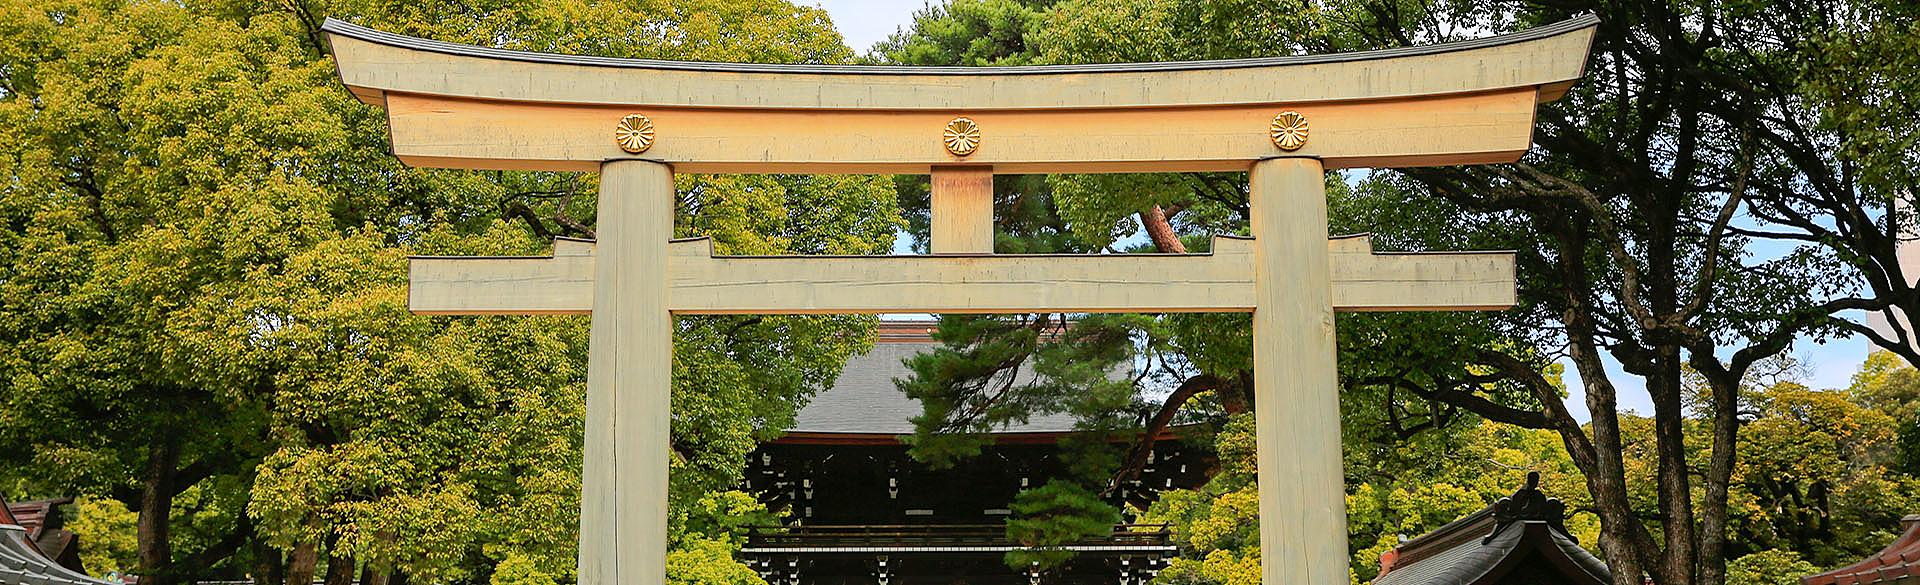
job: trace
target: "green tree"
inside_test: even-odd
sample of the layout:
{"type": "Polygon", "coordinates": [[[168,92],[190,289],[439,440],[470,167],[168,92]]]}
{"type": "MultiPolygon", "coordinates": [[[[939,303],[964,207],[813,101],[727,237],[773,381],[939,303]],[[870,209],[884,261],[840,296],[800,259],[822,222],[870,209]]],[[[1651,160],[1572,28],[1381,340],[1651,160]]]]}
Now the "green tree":
{"type": "Polygon", "coordinates": [[[111,499],[85,496],[76,498],[65,528],[74,533],[80,545],[81,564],[93,575],[104,576],[114,573],[125,573],[137,564],[137,543],[135,536],[138,515],[119,502],[111,499]]]}
{"type": "Polygon", "coordinates": [[[1729,563],[1726,582],[1730,585],[1795,585],[1801,583],[1800,578],[1819,572],[1814,565],[1802,559],[1792,551],[1770,550],[1742,556],[1729,563]]]}
{"type": "Polygon", "coordinates": [[[1754,418],[1743,425],[1730,512],[1729,552],[1735,556],[1773,549],[1794,551],[1800,557],[1818,566],[1837,566],[1858,559],[1884,546],[1901,517],[1920,501],[1911,494],[1920,493],[1920,480],[1889,468],[1895,448],[1897,424],[1884,413],[1849,401],[1847,392],[1812,390],[1791,382],[1781,382],[1751,396],[1754,418]]]}
{"type": "Polygon", "coordinates": [[[298,65],[299,46],[230,26],[202,26],[193,14],[172,5],[14,2],[5,5],[7,90],[0,106],[9,134],[0,163],[9,178],[0,207],[7,220],[4,267],[8,384],[0,422],[11,448],[50,490],[108,495],[139,511],[138,571],[162,585],[204,571],[232,554],[252,531],[242,511],[252,467],[267,450],[267,377],[244,375],[248,364],[213,360],[206,352],[250,328],[248,314],[234,305],[261,291],[257,283],[291,255],[329,236],[328,206],[342,202],[315,189],[301,172],[348,163],[353,151],[297,113],[327,113],[307,100],[325,69],[298,65]],[[169,68],[234,43],[251,43],[253,59],[176,72],[169,68]],[[187,507],[172,518],[182,496],[213,505],[187,507]],[[251,105],[257,115],[234,116],[251,105]]]}
{"type": "MultiPolygon", "coordinates": [[[[1340,322],[1349,422],[1363,399],[1398,431],[1444,428],[1460,414],[1557,431],[1585,480],[1605,534],[1598,543],[1622,583],[1724,583],[1730,498],[1741,423],[1738,406],[1753,368],[1805,337],[1860,329],[1839,316],[1851,309],[1877,310],[1916,302],[1892,252],[1908,213],[1889,213],[1913,169],[1913,120],[1885,98],[1914,85],[1912,7],[1868,0],[1839,0],[1814,9],[1779,3],[1710,5],[1662,0],[1609,0],[1574,4],[1359,1],[1300,8],[1267,3],[1170,0],[1078,0],[1049,5],[1022,42],[996,54],[1032,53],[1031,63],[1242,57],[1413,45],[1519,29],[1590,11],[1602,16],[1587,77],[1566,98],[1541,108],[1537,151],[1516,165],[1378,172],[1351,191],[1361,226],[1382,242],[1411,248],[1464,243],[1520,250],[1522,304],[1506,315],[1403,321],[1398,330],[1445,332],[1370,355],[1356,352],[1349,330],[1397,331],[1390,316],[1343,317],[1340,322]],[[1564,356],[1579,372],[1591,424],[1576,422],[1546,371],[1550,356],[1564,356]],[[1655,405],[1649,421],[1623,418],[1616,409],[1619,384],[1647,387],[1655,405]],[[1690,367],[1710,390],[1698,405],[1684,379],[1690,367]],[[1788,254],[1762,254],[1761,239],[1786,243],[1788,254]],[[1644,421],[1646,441],[1630,445],[1622,437],[1644,421]],[[1627,480],[1644,470],[1654,480],[1642,491],[1627,480]],[[1709,454],[1698,466],[1687,463],[1694,444],[1709,454]],[[1623,364],[1629,382],[1610,372],[1609,362],[1623,364]],[[1845,80],[1866,74],[1867,93],[1845,80]],[[1628,460],[1645,449],[1647,466],[1628,460]]],[[[1048,181],[1068,231],[1100,247],[1137,226],[1160,251],[1180,251],[1199,236],[1233,230],[1245,179],[1187,177],[1059,178],[1048,181]],[[1227,211],[1184,223],[1179,217],[1216,203],[1227,211]]],[[[1216,324],[1203,330],[1213,339],[1174,339],[1165,345],[1200,367],[1183,375],[1233,381],[1245,365],[1183,350],[1239,345],[1243,328],[1216,324]]]]}
{"type": "Polygon", "coordinates": [[[1528,472],[1541,473],[1541,489],[1576,511],[1566,527],[1582,545],[1593,546],[1599,535],[1598,518],[1589,512],[1592,499],[1585,489],[1584,478],[1554,433],[1480,420],[1458,433],[1428,433],[1391,445],[1380,445],[1361,457],[1349,456],[1349,467],[1366,470],[1362,480],[1350,488],[1348,497],[1350,546],[1354,549],[1352,565],[1356,578],[1366,582],[1377,575],[1381,555],[1397,546],[1404,538],[1414,538],[1490,505],[1525,485],[1528,472]]]}
{"type": "MultiPolygon", "coordinates": [[[[1014,317],[944,317],[938,337],[946,347],[910,361],[915,376],[900,387],[927,407],[912,440],[915,456],[938,464],[977,453],[991,429],[1038,413],[1070,413],[1080,419],[1084,437],[1061,454],[1083,472],[1076,478],[1087,490],[1105,492],[1139,472],[1156,434],[1174,422],[1220,421],[1249,408],[1251,371],[1250,324],[1245,315],[1037,315],[1014,317]],[[1042,374],[1030,383],[1015,383],[1021,370],[1042,374]],[[1134,441],[1123,449],[1110,448],[1112,436],[1134,441]],[[1129,379],[1111,379],[1116,370],[1132,370],[1129,379]]],[[[1075,175],[1005,178],[995,181],[998,252],[1205,252],[1213,234],[1245,234],[1248,216],[1245,174],[1210,173],[1169,175],[1075,175]],[[1147,235],[1145,244],[1120,243],[1134,232],[1147,235]]],[[[1486,393],[1526,404],[1534,398],[1523,385],[1491,383],[1486,371],[1470,371],[1462,358],[1484,352],[1495,340],[1488,319],[1475,315],[1341,316],[1342,373],[1349,386],[1349,450],[1371,448],[1429,430],[1453,434],[1472,428],[1477,416],[1499,416],[1535,427],[1546,427],[1546,416],[1483,398],[1486,393]],[[1414,337],[1393,333],[1410,327],[1449,333],[1414,337]]],[[[1273,6],[1245,2],[1215,10],[1190,3],[1065,2],[1024,8],[1041,12],[1043,18],[1014,20],[1026,29],[1024,42],[968,46],[968,51],[999,56],[999,64],[1094,62],[1118,60],[1219,58],[1288,52],[1293,34],[1240,35],[1224,22],[1239,17],[1280,26],[1302,26],[1305,21],[1273,6]]],[[[1380,240],[1388,247],[1501,247],[1505,240],[1435,225],[1435,215],[1388,218],[1384,198],[1406,192],[1387,182],[1370,182],[1362,191],[1334,177],[1329,182],[1337,231],[1365,231],[1385,222],[1408,230],[1380,240]]],[[[965,64],[961,51],[903,51],[919,44],[946,46],[952,30],[968,29],[976,19],[959,14],[981,6],[958,3],[920,14],[915,27],[877,49],[884,58],[909,64],[965,64]]],[[[1529,368],[1512,359],[1502,366],[1529,368]]],[[[1494,229],[1501,221],[1479,222],[1494,229]]]]}
{"type": "Polygon", "coordinates": [[[1920,372],[1909,366],[1905,360],[1892,352],[1876,351],[1870,354],[1853,378],[1848,390],[1854,402],[1879,411],[1898,420],[1913,420],[1920,417],[1920,372]]]}
{"type": "Polygon", "coordinates": [[[1157,578],[1164,583],[1186,585],[1246,583],[1260,581],[1260,569],[1254,423],[1251,414],[1231,416],[1214,438],[1220,468],[1206,485],[1196,490],[1175,490],[1164,493],[1140,518],[1141,522],[1166,524],[1173,530],[1173,541],[1183,551],[1157,578]]]}
{"type": "Polygon", "coordinates": [[[1042,8],[1057,0],[957,0],[939,5],[930,4],[915,14],[910,30],[900,31],[874,46],[870,52],[886,62],[915,65],[952,65],[985,66],[1025,64],[1031,57],[1032,50],[1026,45],[1028,31],[1037,27],[1042,8]]]}
{"type": "MultiPolygon", "coordinates": [[[[1796,381],[1806,373],[1789,359],[1774,359],[1765,366],[1770,375],[1749,380],[1742,392],[1739,450],[1729,490],[1727,554],[1734,559],[1728,571],[1747,563],[1783,571],[1789,560],[1812,567],[1837,567],[1877,551],[1895,537],[1900,518],[1920,502],[1912,495],[1920,492],[1920,478],[1899,470],[1895,464],[1897,424],[1884,413],[1858,400],[1859,390],[1813,390],[1796,381]]],[[[1658,487],[1657,456],[1653,448],[1653,420],[1642,416],[1623,415],[1623,441],[1627,446],[1627,483],[1639,513],[1653,515],[1658,487]]],[[[1697,436],[1688,445],[1688,463],[1703,467],[1711,456],[1710,442],[1697,436]]],[[[1712,413],[1695,410],[1687,421],[1691,433],[1711,424],[1712,413]]],[[[1870,378],[1885,365],[1869,358],[1856,380],[1870,378]]],[[[1707,394],[1703,380],[1688,381],[1695,394],[1707,394]]],[[[1708,401],[1697,397],[1695,409],[1708,401]]]]}
{"type": "Polygon", "coordinates": [[[1849,390],[1854,401],[1884,413],[1900,423],[1894,457],[1894,469],[1910,476],[1920,477],[1920,373],[1892,352],[1876,352],[1870,355],[1854,378],[1849,390]]]}
{"type": "MultiPolygon", "coordinates": [[[[338,16],[402,33],[523,49],[620,56],[785,62],[844,62],[851,57],[821,11],[772,0],[607,2],[489,3],[11,2],[0,6],[0,116],[5,118],[0,243],[0,333],[11,349],[0,357],[10,383],[0,389],[0,441],[41,490],[109,495],[139,512],[138,573],[162,585],[200,576],[253,574],[264,583],[303,582],[323,570],[328,582],[384,581],[390,573],[431,581],[481,582],[506,565],[502,581],[568,581],[573,567],[586,320],[577,318],[421,318],[405,312],[404,254],[540,254],[554,235],[592,236],[594,177],[546,173],[447,172],[403,168],[386,153],[383,115],[340,89],[316,27],[321,16],[338,16]]],[[[711,517],[749,511],[702,507],[702,497],[734,486],[745,451],[785,426],[808,394],[830,383],[847,356],[868,344],[865,318],[725,318],[681,319],[676,342],[674,505],[675,559],[676,582],[740,581],[745,568],[713,565],[739,546],[711,517]]],[[[681,177],[676,234],[710,236],[728,253],[871,253],[887,250],[898,224],[891,181],[872,177],[681,177]]]]}
{"type": "Polygon", "coordinates": [[[1895,468],[1900,471],[1911,476],[1920,477],[1920,419],[1908,423],[1901,428],[1899,435],[1895,468]]]}

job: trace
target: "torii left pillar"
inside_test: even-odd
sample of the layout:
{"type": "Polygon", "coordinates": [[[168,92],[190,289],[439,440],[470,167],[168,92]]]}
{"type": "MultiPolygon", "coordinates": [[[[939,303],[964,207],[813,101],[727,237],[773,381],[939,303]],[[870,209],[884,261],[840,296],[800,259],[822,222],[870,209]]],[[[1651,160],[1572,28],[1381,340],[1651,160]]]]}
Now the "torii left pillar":
{"type": "Polygon", "coordinates": [[[645,160],[616,160],[602,163],[599,195],[586,412],[579,574],[580,583],[636,585],[664,584],[666,566],[673,319],[668,307],[667,244],[673,233],[674,203],[673,173],[669,165],[645,160]]]}

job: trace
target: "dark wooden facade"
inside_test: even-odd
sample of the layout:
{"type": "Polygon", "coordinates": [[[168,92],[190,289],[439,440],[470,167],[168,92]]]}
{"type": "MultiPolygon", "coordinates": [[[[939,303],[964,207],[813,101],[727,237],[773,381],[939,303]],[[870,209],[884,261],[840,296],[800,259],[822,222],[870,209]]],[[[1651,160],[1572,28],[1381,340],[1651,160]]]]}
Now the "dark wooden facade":
{"type": "Polygon", "coordinates": [[[62,566],[78,571],[83,571],[78,551],[77,536],[64,528],[64,519],[59,509],[74,502],[71,497],[7,503],[5,507],[14,524],[19,525],[27,531],[28,537],[42,553],[62,566]]]}
{"type": "MultiPolygon", "coordinates": [[[[892,445],[850,443],[766,444],[753,454],[746,485],[773,508],[788,510],[790,525],[751,535],[744,556],[769,582],[778,585],[888,584],[901,585],[1076,583],[1143,583],[1157,573],[1175,551],[1163,527],[1120,525],[1109,536],[1069,545],[1078,554],[1070,564],[1036,575],[1010,569],[1002,557],[1018,546],[1006,538],[1005,520],[1011,515],[1009,504],[1024,486],[1036,486],[1061,473],[1050,442],[1001,444],[950,469],[934,470],[916,462],[896,440],[892,445]]],[[[1209,460],[1188,453],[1176,439],[1156,447],[1148,472],[1114,491],[1113,502],[1148,503],[1160,490],[1204,484],[1209,460]]]]}

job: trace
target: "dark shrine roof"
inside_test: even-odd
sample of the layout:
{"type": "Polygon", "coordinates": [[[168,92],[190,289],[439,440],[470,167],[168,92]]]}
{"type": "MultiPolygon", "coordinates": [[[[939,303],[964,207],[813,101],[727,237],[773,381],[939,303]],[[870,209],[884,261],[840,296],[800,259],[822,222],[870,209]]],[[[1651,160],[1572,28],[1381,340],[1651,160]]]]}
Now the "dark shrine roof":
{"type": "Polygon", "coordinates": [[[1611,575],[1603,562],[1580,546],[1563,528],[1564,505],[1537,490],[1538,474],[1530,474],[1528,486],[1490,506],[1402,544],[1382,557],[1382,572],[1372,583],[1376,585],[1476,585],[1500,583],[1503,576],[1525,562],[1538,558],[1560,575],[1562,584],[1606,585],[1611,575]]]}
{"type": "Polygon", "coordinates": [[[4,506],[7,515],[0,517],[0,524],[15,524],[27,529],[33,538],[40,538],[50,516],[57,513],[56,507],[72,503],[73,498],[57,498],[9,503],[4,506]]]}
{"type": "MultiPolygon", "coordinates": [[[[816,395],[797,415],[790,433],[908,435],[914,432],[912,418],[923,414],[922,405],[896,388],[894,380],[907,378],[912,374],[903,363],[904,359],[938,347],[928,333],[936,326],[934,321],[884,321],[880,324],[878,341],[868,353],[851,358],[832,387],[816,395]]],[[[1024,424],[1015,424],[997,431],[1004,433],[1054,433],[1072,431],[1075,421],[1071,415],[1037,415],[1024,424]]],[[[1022,372],[1015,383],[1026,383],[1033,379],[1030,369],[1022,372]]]]}
{"type": "Polygon", "coordinates": [[[1920,585],[1920,514],[1906,516],[1902,521],[1904,532],[1883,550],[1856,563],[1834,570],[1802,578],[1803,585],[1849,585],[1862,584],[1897,585],[1920,585]]]}
{"type": "MultiPolygon", "coordinates": [[[[0,584],[73,585],[107,585],[106,581],[94,578],[51,558],[35,540],[35,533],[43,532],[48,517],[58,505],[72,501],[69,499],[35,501],[0,507],[0,584]]],[[[71,534],[62,529],[51,532],[63,534],[65,543],[71,543],[71,534]]],[[[42,540],[48,534],[41,534],[42,540]]]]}

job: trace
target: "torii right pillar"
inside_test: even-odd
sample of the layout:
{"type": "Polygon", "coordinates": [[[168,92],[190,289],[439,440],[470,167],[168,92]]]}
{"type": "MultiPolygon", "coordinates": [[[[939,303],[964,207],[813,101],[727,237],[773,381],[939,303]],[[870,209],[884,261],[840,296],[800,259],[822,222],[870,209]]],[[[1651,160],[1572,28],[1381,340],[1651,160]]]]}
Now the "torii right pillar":
{"type": "Polygon", "coordinates": [[[1258,486],[1263,582],[1270,585],[1289,583],[1339,583],[1348,579],[1339,401],[1337,389],[1337,369],[1330,261],[1326,246],[1316,246],[1328,234],[1324,168],[1314,158],[1277,158],[1255,162],[1250,175],[1251,229],[1255,244],[1255,307],[1252,315],[1258,486]]]}

